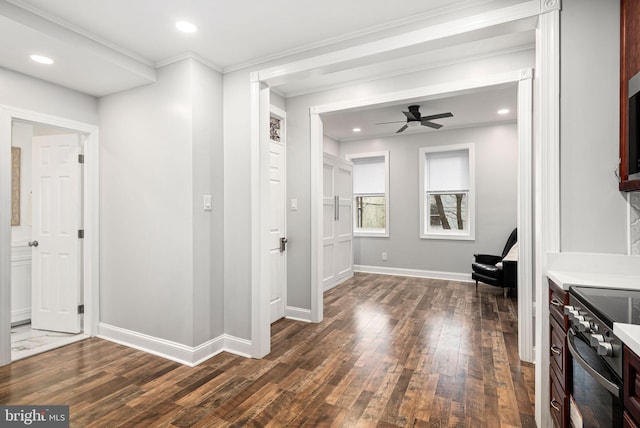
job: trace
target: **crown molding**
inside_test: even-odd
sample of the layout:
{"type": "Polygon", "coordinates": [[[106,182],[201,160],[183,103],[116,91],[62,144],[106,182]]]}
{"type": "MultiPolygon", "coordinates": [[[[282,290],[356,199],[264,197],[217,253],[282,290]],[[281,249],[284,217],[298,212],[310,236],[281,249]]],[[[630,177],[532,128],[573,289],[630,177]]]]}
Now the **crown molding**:
{"type": "Polygon", "coordinates": [[[182,61],[186,59],[192,59],[197,61],[217,72],[223,73],[223,69],[217,64],[195,53],[191,52],[185,52],[185,53],[160,61],[159,61],[154,64],[155,68],[159,68],[182,61]]]}
{"type": "Polygon", "coordinates": [[[391,30],[430,19],[439,16],[464,10],[470,8],[493,2],[495,0],[467,0],[467,1],[443,7],[411,16],[389,21],[388,22],[338,36],[307,44],[275,54],[262,57],[249,61],[225,67],[222,72],[228,73],[265,64],[269,62],[275,61],[314,50],[363,37],[370,36],[383,31],[391,30]]]}

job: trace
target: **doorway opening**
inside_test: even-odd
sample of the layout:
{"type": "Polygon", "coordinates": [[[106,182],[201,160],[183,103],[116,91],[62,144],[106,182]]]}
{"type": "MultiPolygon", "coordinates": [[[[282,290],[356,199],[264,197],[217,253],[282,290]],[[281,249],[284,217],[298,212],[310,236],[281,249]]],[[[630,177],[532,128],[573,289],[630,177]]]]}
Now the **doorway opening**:
{"type": "Polygon", "coordinates": [[[0,244],[4,250],[0,265],[0,291],[2,306],[0,320],[0,365],[96,335],[98,312],[98,155],[98,130],[96,126],[30,111],[2,106],[0,110],[0,134],[4,137],[0,146],[0,162],[3,166],[2,177],[2,192],[13,195],[0,202],[0,244]]]}
{"type": "MultiPolygon", "coordinates": [[[[534,345],[533,234],[533,196],[532,153],[533,69],[523,69],[499,75],[489,76],[479,80],[453,82],[447,85],[417,88],[410,90],[385,94],[364,100],[357,99],[310,107],[311,151],[311,191],[312,213],[322,213],[323,178],[320,172],[323,160],[323,115],[344,111],[375,106],[381,107],[400,102],[411,102],[465,94],[491,87],[500,87],[506,85],[517,84],[517,124],[518,152],[517,225],[519,232],[518,287],[518,335],[520,359],[530,362],[534,360],[534,345]]],[[[313,321],[322,321],[323,299],[322,275],[324,263],[323,244],[323,229],[322,214],[312,218],[311,244],[312,260],[311,304],[312,316],[313,321]]]]}
{"type": "Polygon", "coordinates": [[[12,208],[11,250],[11,360],[13,361],[89,337],[83,333],[82,316],[73,306],[82,303],[81,277],[82,261],[80,254],[83,241],[72,233],[76,230],[81,230],[82,182],[80,156],[84,143],[85,135],[72,130],[35,123],[13,120],[12,125],[12,208]]]}

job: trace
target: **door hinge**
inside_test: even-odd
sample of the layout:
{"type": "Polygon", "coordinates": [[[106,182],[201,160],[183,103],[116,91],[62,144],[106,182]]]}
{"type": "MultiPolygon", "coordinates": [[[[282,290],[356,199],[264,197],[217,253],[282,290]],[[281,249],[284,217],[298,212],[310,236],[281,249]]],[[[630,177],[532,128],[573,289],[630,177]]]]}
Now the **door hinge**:
{"type": "Polygon", "coordinates": [[[80,304],[82,305],[78,305],[78,314],[84,314],[85,310],[83,309],[85,309],[84,304],[80,304]]]}
{"type": "Polygon", "coordinates": [[[85,159],[84,154],[79,154],[78,157],[78,161],[80,164],[84,164],[85,163],[85,159]]]}
{"type": "Polygon", "coordinates": [[[84,237],[84,231],[83,229],[79,229],[78,232],[78,237],[79,239],[83,239],[84,237]]]}

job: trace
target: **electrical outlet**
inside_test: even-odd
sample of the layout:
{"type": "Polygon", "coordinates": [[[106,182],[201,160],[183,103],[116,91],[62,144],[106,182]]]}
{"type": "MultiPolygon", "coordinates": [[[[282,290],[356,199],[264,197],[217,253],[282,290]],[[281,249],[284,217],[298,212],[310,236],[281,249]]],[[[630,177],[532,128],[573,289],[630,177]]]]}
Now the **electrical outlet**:
{"type": "Polygon", "coordinates": [[[381,254],[381,258],[384,262],[385,261],[388,259],[388,255],[387,252],[382,252],[381,254]]]}

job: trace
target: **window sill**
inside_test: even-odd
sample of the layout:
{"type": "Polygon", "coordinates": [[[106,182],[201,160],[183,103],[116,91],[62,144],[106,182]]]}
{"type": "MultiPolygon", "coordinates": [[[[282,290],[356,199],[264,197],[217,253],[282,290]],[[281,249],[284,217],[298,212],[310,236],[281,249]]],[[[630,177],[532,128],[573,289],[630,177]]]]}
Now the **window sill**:
{"type": "Polygon", "coordinates": [[[421,234],[420,239],[444,240],[454,240],[471,241],[475,241],[475,236],[466,234],[465,235],[461,234],[438,234],[435,233],[431,234],[421,234]]]}
{"type": "Polygon", "coordinates": [[[378,231],[372,230],[364,230],[360,231],[354,230],[353,235],[355,237],[383,237],[387,238],[389,237],[389,233],[385,230],[378,231]]]}

